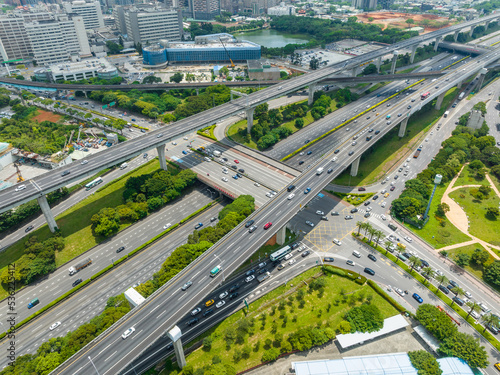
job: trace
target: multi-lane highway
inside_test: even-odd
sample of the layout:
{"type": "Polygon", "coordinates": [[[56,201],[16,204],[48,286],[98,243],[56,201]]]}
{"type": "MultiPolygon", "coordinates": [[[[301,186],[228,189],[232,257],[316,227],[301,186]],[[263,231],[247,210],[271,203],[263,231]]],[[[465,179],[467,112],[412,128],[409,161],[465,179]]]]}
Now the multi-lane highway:
{"type": "Polygon", "coordinates": [[[27,188],[21,192],[15,192],[14,188],[5,189],[0,194],[0,213],[8,209],[52,191],[73,181],[92,174],[111,165],[115,165],[141,153],[145,150],[162,145],[196,130],[238,113],[249,106],[254,107],[276,97],[292,93],[303,87],[313,84],[333,75],[341,70],[357,66],[362,62],[369,61],[395,51],[439,37],[480,23],[494,20],[499,18],[498,13],[477,19],[442,29],[403,41],[387,47],[354,58],[345,63],[340,63],[284,82],[279,86],[274,86],[254,93],[246,97],[238,99],[220,106],[177,122],[165,129],[156,131],[149,135],[120,144],[105,151],[98,156],[89,158],[89,163],[83,166],[79,165],[71,165],[58,170],[47,173],[26,183],[27,188]],[[61,171],[69,171],[70,175],[62,176],[61,171]]]}
{"type": "MultiPolygon", "coordinates": [[[[151,341],[173,325],[200,300],[216,287],[221,277],[212,278],[208,275],[212,268],[220,264],[228,275],[236,270],[240,264],[254,252],[275,232],[286,224],[315,194],[319,193],[326,184],[359,157],[372,142],[361,141],[353,146],[350,140],[340,146],[338,154],[334,154],[332,150],[292,182],[295,188],[292,192],[282,191],[272,200],[257,211],[253,216],[258,229],[251,233],[241,224],[147,300],[144,304],[133,311],[57,369],[55,373],[85,373],[91,370],[87,357],[91,356],[95,364],[106,374],[116,373],[123,369],[137,356],[149,347],[151,341]],[[182,284],[191,279],[195,284],[199,284],[193,299],[187,300],[178,295],[182,284]],[[120,339],[121,333],[133,325],[137,331],[133,339],[117,348],[114,344],[120,339]],[[152,314],[157,309],[166,310],[161,320],[152,318],[152,314]],[[269,222],[274,223],[270,229],[264,230],[263,225],[269,222]],[[317,176],[317,167],[323,167],[325,172],[317,176]],[[303,193],[306,188],[311,188],[310,194],[303,193]],[[179,301],[171,304],[172,299],[179,301]],[[325,171],[332,168],[331,173],[325,171]],[[333,157],[338,158],[332,162],[333,157]]],[[[390,108],[393,113],[408,113],[407,107],[413,98],[424,104],[428,99],[420,101],[420,93],[414,92],[390,108]]],[[[390,130],[395,124],[386,125],[385,111],[370,125],[375,130],[380,130],[380,137],[390,130]]],[[[474,59],[462,68],[473,70],[475,66],[486,64],[497,59],[496,52],[481,56],[481,64],[474,59]]],[[[463,78],[464,70],[459,70],[450,73],[441,79],[440,84],[463,78]]],[[[429,91],[439,82],[429,82],[422,84],[420,90],[429,91]]]]}

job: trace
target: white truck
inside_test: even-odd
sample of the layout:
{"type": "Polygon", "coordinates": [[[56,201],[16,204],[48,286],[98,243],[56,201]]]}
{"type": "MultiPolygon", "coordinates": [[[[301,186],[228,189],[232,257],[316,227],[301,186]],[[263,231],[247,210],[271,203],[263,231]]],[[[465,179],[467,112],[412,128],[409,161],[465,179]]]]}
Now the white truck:
{"type": "Polygon", "coordinates": [[[120,169],[124,169],[128,167],[128,163],[124,162],[126,163],[124,163],[120,165],[120,169]]]}
{"type": "Polygon", "coordinates": [[[324,169],[325,168],[321,167],[317,169],[316,173],[317,175],[321,175],[323,173],[324,169]]]}
{"type": "Polygon", "coordinates": [[[221,152],[216,150],[214,152],[213,150],[213,154],[215,157],[219,157],[221,156],[221,152]]]}
{"type": "Polygon", "coordinates": [[[460,93],[460,94],[458,98],[458,100],[464,99],[462,98],[465,96],[465,92],[464,92],[460,93]]]}
{"type": "Polygon", "coordinates": [[[84,260],[69,268],[69,275],[71,276],[75,274],[82,269],[92,264],[92,259],[90,258],[88,258],[84,260]]]}
{"type": "Polygon", "coordinates": [[[448,116],[450,112],[448,111],[447,110],[444,114],[444,118],[448,117],[448,116]]]}

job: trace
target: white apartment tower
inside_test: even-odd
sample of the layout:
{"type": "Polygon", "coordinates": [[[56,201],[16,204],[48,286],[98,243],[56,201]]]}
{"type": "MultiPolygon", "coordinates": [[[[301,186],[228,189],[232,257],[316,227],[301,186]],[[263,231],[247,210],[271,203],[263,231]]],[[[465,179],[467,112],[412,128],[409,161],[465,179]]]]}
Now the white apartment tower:
{"type": "Polygon", "coordinates": [[[73,13],[77,14],[83,17],[84,22],[86,30],[92,30],[97,28],[104,27],[104,20],[100,4],[98,1],[87,2],[83,0],[78,0],[70,3],[63,3],[64,9],[68,14],[73,13]]]}
{"type": "Polygon", "coordinates": [[[46,21],[36,21],[25,24],[26,32],[30,41],[33,57],[38,65],[48,65],[68,61],[71,59],[77,59],[82,56],[89,56],[91,53],[90,48],[86,34],[83,17],[74,15],[59,15],[56,20],[46,21]]]}

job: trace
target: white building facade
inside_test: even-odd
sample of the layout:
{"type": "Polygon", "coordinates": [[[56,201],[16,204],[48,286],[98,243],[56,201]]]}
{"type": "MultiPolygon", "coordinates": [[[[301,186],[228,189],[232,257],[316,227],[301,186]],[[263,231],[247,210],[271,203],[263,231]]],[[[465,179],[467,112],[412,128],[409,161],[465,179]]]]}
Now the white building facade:
{"type": "Polygon", "coordinates": [[[87,2],[82,0],[78,0],[71,3],[63,3],[64,8],[67,14],[75,13],[82,17],[85,25],[85,29],[92,30],[97,28],[104,27],[104,19],[101,8],[100,3],[97,1],[87,2]]]}

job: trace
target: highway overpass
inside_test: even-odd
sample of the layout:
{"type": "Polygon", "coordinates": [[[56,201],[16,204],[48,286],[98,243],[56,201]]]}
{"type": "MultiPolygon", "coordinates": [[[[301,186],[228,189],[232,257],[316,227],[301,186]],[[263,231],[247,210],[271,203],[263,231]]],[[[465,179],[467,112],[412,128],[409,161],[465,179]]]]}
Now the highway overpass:
{"type": "Polygon", "coordinates": [[[299,210],[319,193],[330,181],[355,162],[376,141],[400,123],[405,124],[409,116],[434,99],[442,97],[447,90],[461,83],[468,77],[482,71],[486,66],[499,59],[498,51],[492,51],[478,58],[474,59],[433,82],[425,82],[416,86],[416,91],[398,101],[396,105],[387,108],[367,124],[350,125],[357,132],[368,126],[381,133],[370,140],[359,139],[357,144],[353,145],[350,139],[340,146],[337,154],[332,150],[314,163],[292,182],[296,187],[293,199],[288,199],[289,194],[285,189],[264,205],[251,216],[258,228],[255,232],[249,233],[242,223],[147,299],[145,303],[136,308],[55,370],[53,374],[90,374],[95,371],[88,359],[92,358],[93,363],[101,374],[133,373],[133,369],[129,366],[135,358],[147,352],[154,340],[177,323],[183,316],[198,304],[202,297],[208,295],[221,281],[222,275],[213,278],[209,277],[210,270],[217,265],[222,265],[227,276],[233,272],[275,233],[282,237],[286,224],[299,210]],[[192,280],[196,286],[194,294],[182,294],[181,287],[187,280],[192,280]],[[133,340],[121,340],[120,335],[132,325],[137,330],[133,340]],[[392,123],[387,124],[385,118],[389,110],[391,114],[403,113],[401,117],[394,116],[392,123]],[[317,167],[332,168],[332,173],[316,174],[317,167]],[[431,92],[430,96],[423,100],[420,99],[421,92],[431,92]],[[267,230],[263,230],[263,225],[269,221],[273,225],[267,230]],[[301,193],[308,187],[312,188],[309,194],[301,193]],[[160,311],[162,319],[156,318],[160,311]]]}

